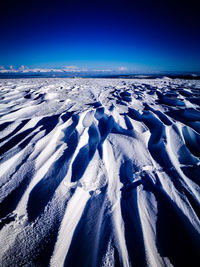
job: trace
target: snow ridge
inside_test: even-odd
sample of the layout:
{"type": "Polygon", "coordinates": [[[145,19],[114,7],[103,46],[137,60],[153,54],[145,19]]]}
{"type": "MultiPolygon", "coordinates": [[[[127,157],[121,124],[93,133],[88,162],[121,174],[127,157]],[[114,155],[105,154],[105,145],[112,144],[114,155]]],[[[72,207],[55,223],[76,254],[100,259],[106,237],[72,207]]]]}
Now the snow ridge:
{"type": "Polygon", "coordinates": [[[200,210],[199,206],[200,196],[200,80],[162,79],[18,79],[0,81],[0,215],[0,266],[114,266],[197,266],[200,259],[200,210]]]}

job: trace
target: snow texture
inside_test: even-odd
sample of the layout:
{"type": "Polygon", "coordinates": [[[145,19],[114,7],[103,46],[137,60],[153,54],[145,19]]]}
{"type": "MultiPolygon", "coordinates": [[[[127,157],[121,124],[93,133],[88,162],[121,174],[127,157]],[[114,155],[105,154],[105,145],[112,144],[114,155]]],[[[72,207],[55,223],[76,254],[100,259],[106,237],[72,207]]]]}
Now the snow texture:
{"type": "Polygon", "coordinates": [[[199,266],[200,258],[200,188],[200,81],[163,78],[159,79],[86,79],[13,79],[0,81],[0,256],[0,266],[70,266],[92,267],[101,266],[154,266],[199,266]]]}

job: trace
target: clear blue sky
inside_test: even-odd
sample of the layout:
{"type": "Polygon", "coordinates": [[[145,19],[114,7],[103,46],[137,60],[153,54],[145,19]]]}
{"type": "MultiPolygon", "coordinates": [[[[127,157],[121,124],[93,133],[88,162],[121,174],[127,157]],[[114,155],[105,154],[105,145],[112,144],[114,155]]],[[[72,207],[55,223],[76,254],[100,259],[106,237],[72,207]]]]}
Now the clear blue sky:
{"type": "Polygon", "coordinates": [[[197,7],[194,1],[187,2],[181,1],[125,1],[76,1],[28,1],[24,2],[18,1],[13,2],[8,0],[3,4],[0,18],[1,28],[0,57],[0,65],[7,67],[11,65],[17,67],[24,65],[30,68],[39,67],[59,68],[70,65],[74,65],[82,68],[97,69],[126,67],[130,70],[152,71],[200,71],[200,18],[197,7]]]}

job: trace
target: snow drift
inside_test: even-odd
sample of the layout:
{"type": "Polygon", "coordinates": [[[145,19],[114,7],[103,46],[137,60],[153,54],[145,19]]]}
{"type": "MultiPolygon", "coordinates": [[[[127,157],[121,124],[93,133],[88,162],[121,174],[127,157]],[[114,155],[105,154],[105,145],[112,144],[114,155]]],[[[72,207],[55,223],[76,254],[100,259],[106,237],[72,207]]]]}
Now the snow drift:
{"type": "Polygon", "coordinates": [[[192,81],[162,78],[163,79],[134,79],[130,80],[116,79],[25,79],[1,80],[0,85],[0,223],[0,266],[151,266],[198,266],[200,258],[200,210],[199,206],[200,190],[200,81],[192,81]]]}

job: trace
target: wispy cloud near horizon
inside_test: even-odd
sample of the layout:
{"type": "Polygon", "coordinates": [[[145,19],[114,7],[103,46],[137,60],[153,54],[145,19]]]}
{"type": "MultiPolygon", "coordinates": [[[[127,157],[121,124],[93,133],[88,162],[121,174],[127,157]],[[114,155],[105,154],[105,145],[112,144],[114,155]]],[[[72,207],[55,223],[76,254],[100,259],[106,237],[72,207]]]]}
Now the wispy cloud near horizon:
{"type": "Polygon", "coordinates": [[[117,69],[120,71],[128,71],[128,68],[124,66],[122,66],[117,69]]]}
{"type": "Polygon", "coordinates": [[[145,68],[145,66],[141,67],[142,66],[135,66],[137,65],[130,67],[129,65],[128,67],[124,65],[122,66],[111,67],[107,66],[107,68],[100,66],[102,67],[95,67],[91,68],[82,67],[74,65],[66,65],[63,67],[36,67],[32,68],[24,65],[22,65],[18,67],[12,65],[8,66],[6,66],[0,65],[0,74],[21,74],[42,73],[51,73],[53,74],[60,73],[60,75],[66,74],[67,75],[89,75],[114,74],[156,74],[177,73],[181,74],[182,73],[186,73],[190,74],[191,73],[200,75],[200,71],[171,71],[161,70],[150,68],[145,68]]]}
{"type": "Polygon", "coordinates": [[[51,67],[47,68],[35,67],[37,68],[29,68],[28,66],[22,65],[19,67],[15,67],[11,65],[8,67],[4,66],[0,66],[0,73],[18,73],[39,72],[70,72],[74,73],[81,72],[119,72],[124,72],[128,71],[128,68],[124,66],[113,68],[90,68],[81,67],[74,65],[68,65],[63,67],[55,68],[56,67],[52,68],[51,67]]]}

